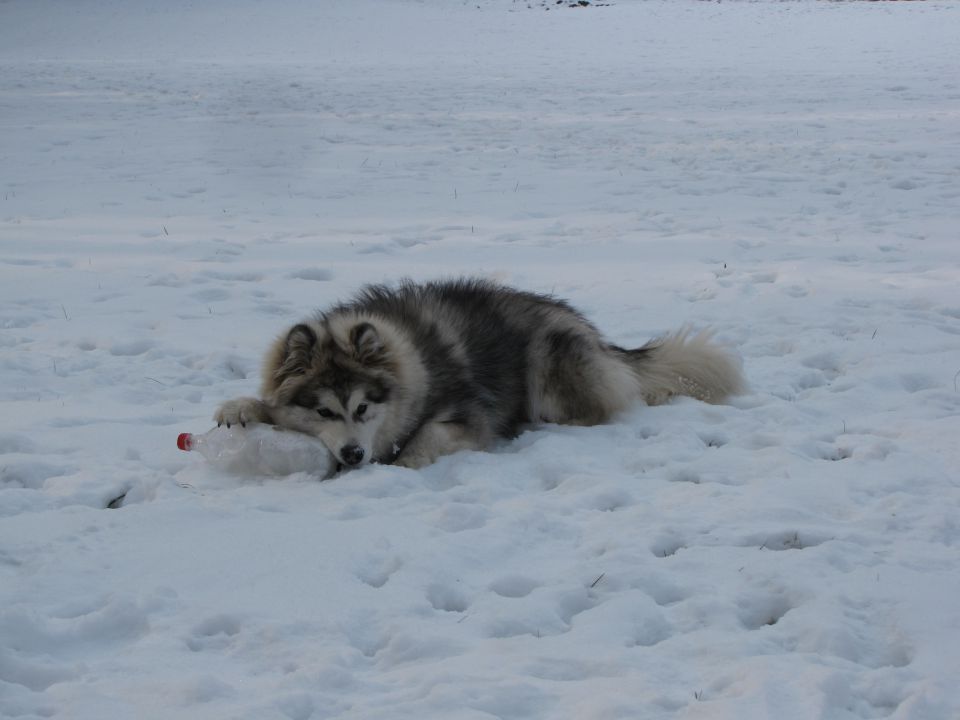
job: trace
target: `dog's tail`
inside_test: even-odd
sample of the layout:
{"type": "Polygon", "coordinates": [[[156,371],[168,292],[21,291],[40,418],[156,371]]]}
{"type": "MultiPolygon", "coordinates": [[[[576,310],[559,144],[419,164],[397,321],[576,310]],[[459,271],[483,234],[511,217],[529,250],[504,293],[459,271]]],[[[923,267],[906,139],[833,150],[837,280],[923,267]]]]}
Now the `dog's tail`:
{"type": "Polygon", "coordinates": [[[678,395],[684,395],[710,403],[720,403],[729,397],[743,392],[746,388],[739,359],[732,351],[713,341],[713,332],[709,330],[694,332],[688,327],[649,342],[640,348],[632,349],[616,348],[624,357],[639,380],[642,398],[649,405],[661,404],[678,395]]]}

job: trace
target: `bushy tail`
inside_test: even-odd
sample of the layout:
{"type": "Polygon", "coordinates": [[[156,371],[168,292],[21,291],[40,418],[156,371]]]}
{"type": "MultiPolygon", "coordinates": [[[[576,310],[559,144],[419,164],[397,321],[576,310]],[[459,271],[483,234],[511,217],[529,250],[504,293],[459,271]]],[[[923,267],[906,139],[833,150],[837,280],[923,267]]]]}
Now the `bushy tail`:
{"type": "Polygon", "coordinates": [[[622,351],[640,382],[642,397],[648,405],[662,404],[677,395],[685,395],[710,403],[721,403],[730,396],[744,392],[746,385],[742,373],[740,360],[733,352],[713,341],[713,331],[705,330],[694,333],[689,327],[651,341],[640,348],[622,351]]]}

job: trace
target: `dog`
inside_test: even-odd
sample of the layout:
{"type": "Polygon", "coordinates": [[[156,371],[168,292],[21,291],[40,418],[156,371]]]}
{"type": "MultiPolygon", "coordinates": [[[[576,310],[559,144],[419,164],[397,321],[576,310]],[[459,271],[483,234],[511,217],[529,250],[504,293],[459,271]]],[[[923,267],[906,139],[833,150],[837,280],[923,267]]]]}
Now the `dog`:
{"type": "Polygon", "coordinates": [[[605,423],[635,404],[659,405],[680,394],[715,404],[745,389],[739,359],[713,340],[710,331],[680,330],[630,350],[607,342],[589,321],[564,300],[514,289],[477,278],[421,283],[406,281],[397,286],[369,285],[355,297],[290,328],[268,350],[263,367],[261,398],[243,397],[224,403],[213,417],[218,424],[270,423],[319,437],[345,468],[376,462],[419,468],[455,451],[487,449],[497,438],[512,438],[532,423],[555,423],[587,426],[605,423]]]}

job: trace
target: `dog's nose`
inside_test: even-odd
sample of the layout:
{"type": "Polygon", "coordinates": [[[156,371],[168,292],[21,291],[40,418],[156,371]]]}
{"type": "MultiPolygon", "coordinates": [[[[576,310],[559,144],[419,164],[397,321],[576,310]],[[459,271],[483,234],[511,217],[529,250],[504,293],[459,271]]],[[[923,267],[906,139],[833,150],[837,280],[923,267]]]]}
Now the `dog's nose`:
{"type": "Polygon", "coordinates": [[[343,462],[349,465],[357,465],[362,461],[365,453],[363,448],[358,445],[346,445],[340,449],[340,455],[343,462]]]}

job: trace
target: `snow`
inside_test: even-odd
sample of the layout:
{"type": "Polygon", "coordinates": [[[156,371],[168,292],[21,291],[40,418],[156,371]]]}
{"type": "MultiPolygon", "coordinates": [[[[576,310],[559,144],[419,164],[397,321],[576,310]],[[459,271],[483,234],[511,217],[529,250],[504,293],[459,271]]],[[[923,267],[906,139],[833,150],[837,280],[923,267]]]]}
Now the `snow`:
{"type": "Polygon", "coordinates": [[[947,719],[960,717],[960,486],[960,312],[957,216],[960,189],[960,8],[953,3],[633,2],[579,9],[504,1],[150,2],[7,0],[0,8],[0,399],[0,716],[22,718],[583,718],[947,719]],[[203,432],[218,402],[255,391],[261,354],[282,327],[370,282],[476,274],[567,297],[621,345],[687,324],[711,325],[743,355],[751,391],[722,407],[687,401],[633,411],[609,427],[540,427],[485,453],[459,453],[421,471],[376,465],[323,482],[307,475],[250,479],[217,472],[173,445],[179,431],[203,432]]]}

